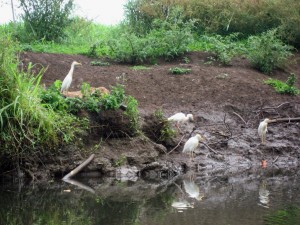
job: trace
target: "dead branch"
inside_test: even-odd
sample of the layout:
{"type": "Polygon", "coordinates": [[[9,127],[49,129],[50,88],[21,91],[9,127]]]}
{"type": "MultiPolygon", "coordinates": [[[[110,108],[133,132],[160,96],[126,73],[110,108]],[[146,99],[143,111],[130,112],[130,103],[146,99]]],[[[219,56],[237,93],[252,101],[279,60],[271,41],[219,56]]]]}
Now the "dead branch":
{"type": "Polygon", "coordinates": [[[270,121],[269,122],[269,123],[284,122],[285,122],[300,121],[300,117],[297,117],[293,118],[282,118],[274,119],[270,121]]]}
{"type": "Polygon", "coordinates": [[[254,110],[253,112],[257,113],[262,111],[271,110],[275,110],[285,105],[290,104],[292,103],[290,102],[283,102],[285,103],[281,103],[280,105],[273,107],[269,107],[261,108],[258,110],[254,110]]]}
{"type": "MultiPolygon", "coordinates": [[[[211,151],[216,154],[219,154],[217,152],[208,145],[205,143],[201,141],[199,142],[201,143],[205,146],[211,151]]],[[[220,154],[221,154],[221,153],[220,152],[220,154]]]]}
{"type": "Polygon", "coordinates": [[[69,173],[62,178],[63,181],[64,179],[64,181],[69,179],[75,175],[79,172],[90,163],[93,159],[95,155],[93,153],[90,157],[77,167],[69,173]]]}
{"type": "Polygon", "coordinates": [[[229,126],[226,122],[226,112],[223,119],[223,122],[226,128],[230,135],[228,136],[231,137],[232,137],[232,132],[229,126]]]}
{"type": "Polygon", "coordinates": [[[179,147],[180,144],[185,136],[184,134],[181,139],[177,145],[171,150],[166,154],[169,154],[179,147]]]}
{"type": "Polygon", "coordinates": [[[242,115],[241,117],[238,113],[234,112],[232,113],[235,114],[237,116],[244,122],[245,126],[247,126],[247,123],[245,121],[242,117],[242,115]]]}
{"type": "Polygon", "coordinates": [[[278,160],[279,156],[278,156],[272,161],[272,165],[273,164],[278,160]]]}

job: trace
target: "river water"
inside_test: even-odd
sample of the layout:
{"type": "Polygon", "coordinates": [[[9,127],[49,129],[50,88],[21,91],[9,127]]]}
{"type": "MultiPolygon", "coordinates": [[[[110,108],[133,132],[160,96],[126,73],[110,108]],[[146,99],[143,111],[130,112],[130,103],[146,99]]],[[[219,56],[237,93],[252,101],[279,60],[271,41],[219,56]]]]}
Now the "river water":
{"type": "Polygon", "coordinates": [[[72,184],[61,181],[53,181],[43,185],[10,183],[2,181],[0,191],[0,225],[19,225],[23,224],[46,225],[74,224],[85,225],[93,224],[102,225],[203,225],[300,225],[300,176],[297,169],[285,171],[273,168],[270,169],[259,169],[241,173],[229,175],[201,173],[194,174],[190,173],[181,177],[157,181],[147,181],[140,179],[133,181],[108,178],[97,178],[81,179],[72,184]]]}

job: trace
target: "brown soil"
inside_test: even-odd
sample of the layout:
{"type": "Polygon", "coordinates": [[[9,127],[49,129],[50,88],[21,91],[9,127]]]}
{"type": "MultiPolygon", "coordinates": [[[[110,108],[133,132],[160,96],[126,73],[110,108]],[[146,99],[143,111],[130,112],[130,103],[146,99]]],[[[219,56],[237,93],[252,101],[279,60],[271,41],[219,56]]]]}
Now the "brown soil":
{"type": "MultiPolygon", "coordinates": [[[[138,101],[141,118],[147,123],[146,119],[156,110],[161,109],[167,117],[177,112],[192,113],[195,117],[195,122],[184,125],[174,142],[176,146],[184,133],[185,135],[177,149],[167,156],[162,152],[167,151],[161,146],[150,147],[142,137],[135,139],[105,139],[97,149],[101,153],[95,161],[101,166],[102,170],[109,171],[117,164],[121,164],[124,157],[127,165],[141,167],[154,161],[171,162],[177,165],[186,165],[191,168],[200,167],[207,168],[228,165],[243,165],[249,161],[253,164],[259,164],[262,158],[267,158],[269,162],[276,161],[277,165],[283,165],[287,163],[297,164],[300,150],[300,123],[273,123],[269,125],[269,131],[266,146],[261,145],[257,133],[258,124],[263,118],[300,117],[300,97],[277,94],[273,88],[262,82],[269,77],[252,68],[248,61],[242,57],[234,59],[231,66],[223,66],[214,61],[209,60],[210,53],[193,52],[186,55],[190,61],[187,65],[182,59],[172,62],[161,62],[157,65],[146,65],[150,69],[142,70],[134,70],[131,65],[112,64],[104,67],[90,65],[92,59],[78,55],[47,54],[27,53],[23,55],[23,61],[48,67],[41,82],[48,86],[58,79],[63,80],[70,68],[71,63],[75,60],[82,63],[81,67],[75,68],[72,84],[70,90],[75,91],[80,90],[82,82],[89,82],[93,87],[103,86],[109,89],[118,82],[124,84],[126,93],[135,97],[138,101]],[[188,157],[182,156],[181,151],[184,143],[192,133],[198,132],[206,137],[206,142],[219,153],[215,154],[202,144],[193,163],[188,157]],[[191,69],[191,73],[182,75],[173,75],[169,72],[169,68],[177,66],[191,69]],[[156,153],[151,152],[154,148],[156,153]]],[[[300,88],[300,55],[296,54],[291,60],[292,64],[285,68],[274,72],[271,77],[285,81],[292,71],[298,76],[296,87],[300,88]]],[[[62,170],[67,170],[75,166],[71,166],[62,170]]]]}

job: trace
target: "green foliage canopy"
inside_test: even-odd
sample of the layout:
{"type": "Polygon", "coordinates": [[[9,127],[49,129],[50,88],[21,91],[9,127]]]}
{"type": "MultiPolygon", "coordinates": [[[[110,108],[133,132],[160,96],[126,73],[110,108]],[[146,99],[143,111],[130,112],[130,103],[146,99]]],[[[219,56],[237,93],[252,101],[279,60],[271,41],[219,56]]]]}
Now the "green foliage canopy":
{"type": "Polygon", "coordinates": [[[45,39],[47,41],[56,41],[64,36],[64,30],[70,23],[69,17],[73,8],[73,0],[20,0],[20,5],[24,12],[23,18],[24,20],[25,29],[28,33],[32,34],[35,40],[45,39]]]}

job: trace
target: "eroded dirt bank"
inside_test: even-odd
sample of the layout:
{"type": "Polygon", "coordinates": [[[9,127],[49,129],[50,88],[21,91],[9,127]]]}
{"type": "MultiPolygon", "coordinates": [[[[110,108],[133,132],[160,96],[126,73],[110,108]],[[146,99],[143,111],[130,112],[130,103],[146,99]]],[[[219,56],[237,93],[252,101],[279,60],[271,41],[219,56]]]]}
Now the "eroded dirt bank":
{"type": "MultiPolygon", "coordinates": [[[[48,68],[41,82],[48,86],[58,79],[62,80],[67,73],[73,60],[81,62],[83,66],[75,69],[74,78],[71,90],[80,90],[81,82],[87,82],[96,87],[103,86],[107,88],[119,82],[124,83],[126,93],[135,97],[139,103],[139,109],[143,127],[150,123],[149,116],[159,109],[163,111],[166,117],[178,112],[193,113],[196,120],[183,126],[175,139],[166,146],[154,142],[144,136],[132,137],[103,137],[99,134],[84,137],[86,141],[85,152],[81,154],[75,146],[64,147],[61,151],[61,156],[38,165],[33,173],[38,178],[53,176],[61,176],[78,165],[92,153],[96,154],[94,161],[86,168],[97,176],[105,174],[124,176],[131,176],[137,174],[152,179],[164,176],[170,176],[190,170],[205,171],[222,171],[230,169],[237,172],[242,168],[260,166],[261,160],[266,159],[269,167],[272,163],[281,168],[298,166],[300,151],[300,122],[273,123],[269,125],[266,145],[261,145],[257,133],[257,128],[260,121],[265,118],[291,118],[300,116],[300,97],[277,94],[270,86],[263,84],[267,76],[251,68],[247,60],[240,58],[235,59],[230,67],[221,66],[214,62],[208,61],[208,53],[191,53],[187,55],[190,61],[187,65],[180,59],[175,62],[161,62],[157,65],[150,65],[144,70],[135,70],[129,65],[120,65],[112,64],[106,67],[90,66],[91,59],[81,56],[53,54],[45,54],[27,53],[23,55],[23,62],[31,62],[48,68]],[[197,132],[203,135],[206,139],[205,144],[201,144],[197,150],[195,160],[191,161],[188,156],[181,153],[185,141],[197,132]],[[171,75],[168,69],[175,66],[191,68],[191,73],[183,75],[171,75]]],[[[292,59],[294,63],[282,70],[276,70],[271,77],[285,81],[291,72],[296,73],[298,80],[296,86],[300,88],[300,81],[299,77],[300,65],[299,54],[292,59]]]]}

